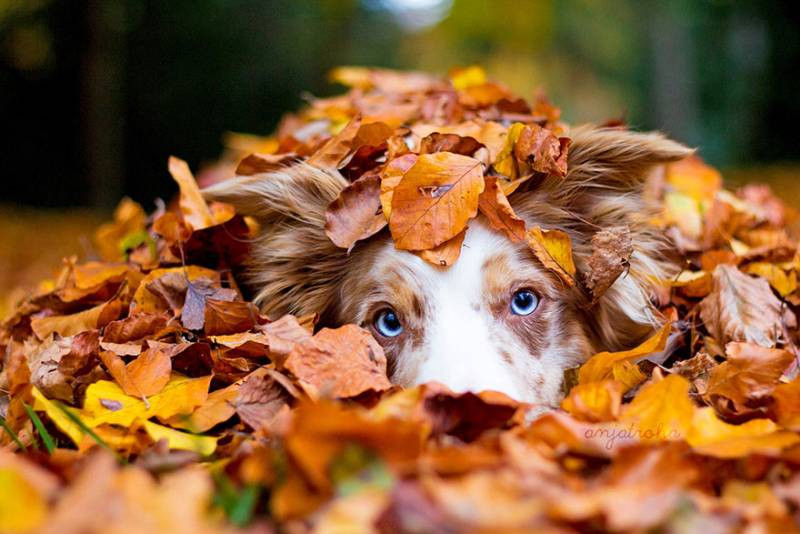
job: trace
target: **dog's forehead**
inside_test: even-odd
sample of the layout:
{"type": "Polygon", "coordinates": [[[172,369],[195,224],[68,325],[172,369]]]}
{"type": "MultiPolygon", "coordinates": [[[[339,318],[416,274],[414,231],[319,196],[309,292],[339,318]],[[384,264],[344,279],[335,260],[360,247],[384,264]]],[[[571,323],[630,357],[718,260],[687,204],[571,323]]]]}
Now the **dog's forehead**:
{"type": "Polygon", "coordinates": [[[519,252],[515,246],[503,235],[490,229],[482,221],[475,221],[470,226],[466,234],[458,260],[451,267],[439,267],[432,265],[415,254],[395,249],[391,242],[387,243],[380,255],[378,261],[384,274],[401,280],[406,283],[418,286],[421,291],[430,291],[436,288],[471,294],[482,291],[485,283],[484,279],[487,271],[491,271],[494,265],[506,265],[516,259],[519,252]]]}

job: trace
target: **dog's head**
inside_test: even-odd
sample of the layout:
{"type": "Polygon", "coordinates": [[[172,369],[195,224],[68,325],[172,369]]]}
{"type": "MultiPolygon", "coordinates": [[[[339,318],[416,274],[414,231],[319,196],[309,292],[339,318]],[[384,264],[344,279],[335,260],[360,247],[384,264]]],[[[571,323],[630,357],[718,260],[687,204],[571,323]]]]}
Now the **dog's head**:
{"type": "Polygon", "coordinates": [[[393,382],[404,385],[436,380],[456,390],[498,390],[521,400],[553,405],[558,401],[563,371],[584,361],[593,351],[626,348],[646,337],[660,321],[651,299],[653,281],[670,276],[659,234],[647,224],[650,213],[642,196],[643,181],[654,166],[686,157],[690,150],[657,134],[644,134],[616,129],[584,127],[573,130],[566,178],[547,177],[534,188],[515,192],[510,198],[513,208],[528,224],[560,229],[570,234],[578,272],[584,270],[591,252],[590,239],[601,228],[628,225],[634,246],[629,270],[591,307],[577,289],[568,288],[539,263],[525,245],[515,244],[478,218],[470,223],[459,259],[451,268],[435,267],[414,254],[396,249],[388,234],[380,234],[356,246],[350,254],[331,243],[324,231],[326,207],[348,183],[340,174],[301,164],[274,172],[226,181],[205,191],[207,198],[234,204],[239,212],[255,217],[261,225],[261,234],[253,249],[249,278],[262,308],[269,315],[320,313],[322,325],[354,322],[370,329],[388,354],[393,382]]]}

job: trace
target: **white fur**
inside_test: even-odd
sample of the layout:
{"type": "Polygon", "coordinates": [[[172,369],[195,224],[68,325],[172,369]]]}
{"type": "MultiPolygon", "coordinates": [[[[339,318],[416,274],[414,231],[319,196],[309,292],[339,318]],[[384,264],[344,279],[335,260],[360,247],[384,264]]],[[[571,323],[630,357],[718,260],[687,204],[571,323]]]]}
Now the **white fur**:
{"type": "MultiPolygon", "coordinates": [[[[391,242],[386,244],[376,261],[377,265],[388,264],[404,273],[404,281],[426,302],[422,345],[414,349],[408,347],[396,356],[397,366],[394,380],[406,385],[437,381],[457,392],[491,390],[498,391],[521,401],[553,404],[557,402],[563,369],[578,363],[561,349],[564,340],[549,339],[544,355],[532,356],[523,340],[519,339],[502,317],[494,317],[486,301],[484,265],[488,259],[503,253],[513,259],[529,253],[511,242],[504,236],[487,228],[482,221],[476,220],[469,226],[459,260],[450,268],[435,267],[413,254],[395,249],[391,242]],[[531,383],[540,376],[544,379],[542,388],[531,387],[531,383]],[[500,350],[512,358],[510,363],[501,357],[500,350]]],[[[391,295],[381,297],[391,302],[391,295]]]]}

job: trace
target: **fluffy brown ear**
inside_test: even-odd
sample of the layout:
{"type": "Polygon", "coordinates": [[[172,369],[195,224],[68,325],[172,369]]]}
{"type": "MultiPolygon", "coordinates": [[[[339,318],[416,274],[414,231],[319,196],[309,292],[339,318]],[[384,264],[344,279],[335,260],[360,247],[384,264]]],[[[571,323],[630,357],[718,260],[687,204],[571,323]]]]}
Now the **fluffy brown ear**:
{"type": "Polygon", "coordinates": [[[244,177],[239,177],[216,184],[203,191],[204,198],[233,204],[240,214],[255,218],[261,226],[259,235],[253,246],[248,270],[250,286],[258,290],[254,300],[264,312],[275,318],[286,313],[299,314],[322,313],[331,306],[337,284],[347,260],[345,251],[335,246],[324,233],[326,208],[348,183],[338,172],[320,169],[304,163],[297,163],[280,170],[244,177]]]}
{"type": "Polygon", "coordinates": [[[549,176],[542,183],[530,184],[530,194],[516,193],[510,197],[515,210],[532,223],[564,230],[570,234],[578,273],[587,273],[588,260],[592,252],[591,238],[597,231],[613,227],[626,226],[630,229],[633,248],[629,272],[621,276],[586,315],[600,346],[611,349],[627,348],[632,346],[661,321],[651,302],[655,280],[669,279],[675,268],[665,257],[665,243],[661,232],[649,225],[655,207],[647,205],[642,194],[644,182],[655,167],[687,157],[692,150],[657,133],[639,133],[621,129],[584,126],[572,130],[568,161],[568,175],[564,178],[549,176]]]}

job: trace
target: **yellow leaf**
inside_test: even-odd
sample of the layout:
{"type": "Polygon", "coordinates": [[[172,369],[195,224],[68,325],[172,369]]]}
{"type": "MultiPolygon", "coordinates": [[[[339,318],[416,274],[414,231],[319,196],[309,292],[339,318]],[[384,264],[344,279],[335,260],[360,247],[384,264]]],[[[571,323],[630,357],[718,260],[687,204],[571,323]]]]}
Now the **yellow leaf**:
{"type": "Polygon", "coordinates": [[[624,360],[613,364],[612,363],[611,372],[613,379],[621,384],[623,393],[628,391],[646,380],[647,376],[642,372],[636,364],[630,361],[624,360]]]}
{"type": "MultiPolygon", "coordinates": [[[[498,173],[506,176],[510,180],[515,180],[518,176],[518,170],[514,154],[514,147],[519,137],[525,126],[523,123],[514,123],[509,128],[505,140],[505,144],[498,154],[493,166],[498,173]]],[[[507,196],[514,191],[504,191],[507,196]]]]}
{"type": "Polygon", "coordinates": [[[770,284],[780,295],[785,297],[795,291],[798,286],[796,273],[792,271],[788,274],[778,266],[770,263],[762,262],[755,262],[747,265],[745,271],[751,274],[754,274],[766,279],[770,284]]]}
{"type": "MultiPolygon", "coordinates": [[[[110,301],[80,312],[68,315],[58,315],[40,318],[31,319],[31,327],[38,338],[44,340],[52,334],[56,333],[63,337],[69,337],[84,331],[97,328],[106,308],[114,305],[115,301],[110,301]]],[[[116,319],[116,317],[112,317],[111,320],[116,319]]]]}
{"type": "Polygon", "coordinates": [[[610,380],[599,382],[593,382],[585,384],[580,384],[572,388],[569,394],[561,403],[561,408],[577,418],[591,422],[610,421],[616,419],[619,414],[621,402],[621,383],[610,380]]]}
{"type": "Polygon", "coordinates": [[[215,451],[217,443],[217,438],[210,436],[194,435],[169,428],[149,421],[145,421],[144,426],[145,430],[152,439],[156,442],[163,439],[167,441],[169,449],[184,450],[195,452],[204,457],[209,456],[215,451]]]}
{"type": "Polygon", "coordinates": [[[699,203],[691,197],[680,193],[672,192],[668,192],[664,199],[667,222],[674,224],[686,235],[691,238],[695,239],[699,238],[702,231],[702,219],[699,203]]]}
{"type": "Polygon", "coordinates": [[[659,381],[644,385],[632,402],[625,407],[619,420],[633,424],[641,441],[672,441],[685,439],[692,427],[692,418],[696,408],[689,396],[690,383],[680,375],[670,375],[659,381]]]}
{"type": "Polygon", "coordinates": [[[207,228],[216,224],[213,216],[186,162],[171,155],[168,162],[168,168],[170,173],[180,189],[179,205],[185,220],[195,230],[207,228]]]}
{"type": "Polygon", "coordinates": [[[486,73],[480,66],[474,65],[451,71],[449,76],[455,90],[463,90],[467,88],[484,84],[487,80],[486,73]]]}
{"type": "Polygon", "coordinates": [[[206,402],[201,405],[189,416],[182,415],[171,418],[168,422],[170,426],[194,432],[204,432],[216,425],[227,420],[234,415],[236,411],[233,404],[239,393],[240,381],[225,388],[213,392],[209,394],[206,402]]]}
{"type": "Polygon", "coordinates": [[[573,260],[570,236],[565,232],[556,229],[545,230],[535,226],[527,230],[526,235],[527,244],[545,267],[553,271],[565,282],[570,286],[574,286],[575,280],[576,268],[573,260]]]}
{"type": "Polygon", "coordinates": [[[613,377],[613,365],[618,362],[631,361],[642,358],[650,354],[664,350],[671,328],[671,323],[667,322],[656,334],[638,346],[627,351],[615,352],[601,352],[589,359],[579,370],[578,378],[580,384],[604,380],[613,377]]]}
{"type": "Polygon", "coordinates": [[[198,406],[202,405],[207,399],[211,376],[196,378],[188,378],[174,373],[170,380],[159,393],[144,400],[125,394],[116,383],[104,380],[93,383],[87,389],[83,412],[85,416],[84,423],[91,427],[105,423],[129,426],[137,419],[146,419],[155,416],[165,420],[176,415],[189,414],[198,406]]]}
{"type": "Polygon", "coordinates": [[[47,504],[43,495],[38,491],[36,487],[15,470],[3,466],[0,470],[0,526],[0,532],[8,533],[19,532],[29,532],[42,526],[47,513],[47,504]]]}
{"type": "Polygon", "coordinates": [[[34,398],[34,410],[39,411],[44,411],[53,423],[79,447],[84,437],[84,431],[74,422],[52,401],[48,399],[34,386],[31,391],[34,398]]]}
{"type": "Polygon", "coordinates": [[[766,419],[754,419],[740,425],[731,425],[720,420],[716,415],[713,408],[708,407],[696,410],[693,417],[691,430],[687,437],[687,442],[698,452],[705,455],[721,458],[738,458],[753,454],[776,455],[785,448],[800,442],[800,436],[792,432],[782,431],[773,421],[766,419]]]}

